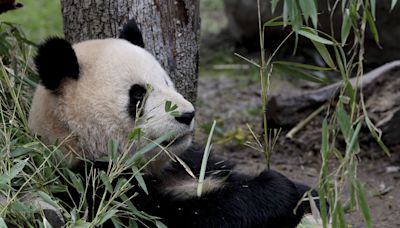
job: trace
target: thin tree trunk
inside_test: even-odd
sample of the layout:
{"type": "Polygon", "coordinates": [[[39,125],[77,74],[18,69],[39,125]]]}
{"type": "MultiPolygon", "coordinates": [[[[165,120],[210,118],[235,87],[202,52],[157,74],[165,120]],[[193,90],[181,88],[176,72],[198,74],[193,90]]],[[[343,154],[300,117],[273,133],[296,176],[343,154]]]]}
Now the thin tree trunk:
{"type": "Polygon", "coordinates": [[[102,38],[117,37],[123,25],[131,18],[135,18],[142,32],[143,37],[146,49],[152,53],[166,70],[175,83],[178,90],[189,100],[194,103],[196,99],[196,95],[198,72],[198,46],[200,26],[199,9],[199,0],[86,0],[82,1],[78,0],[61,0],[64,23],[64,31],[66,39],[73,43],[84,40],[102,38]]]}

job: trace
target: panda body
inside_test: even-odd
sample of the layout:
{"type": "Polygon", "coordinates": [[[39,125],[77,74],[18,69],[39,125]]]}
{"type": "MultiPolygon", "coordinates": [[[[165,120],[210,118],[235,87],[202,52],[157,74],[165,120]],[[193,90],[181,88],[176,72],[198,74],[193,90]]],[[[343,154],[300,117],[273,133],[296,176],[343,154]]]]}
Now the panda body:
{"type": "MultiPolygon", "coordinates": [[[[192,140],[194,109],[193,105],[177,92],[171,79],[152,55],[143,49],[143,41],[134,21],[130,21],[123,31],[120,39],[89,40],[73,45],[60,38],[50,38],[39,47],[35,62],[41,81],[34,95],[29,120],[31,130],[47,144],[51,144],[62,141],[62,149],[67,157],[72,160],[71,165],[76,172],[86,176],[85,167],[77,157],[90,160],[95,169],[106,171],[110,164],[97,160],[108,153],[107,144],[111,139],[119,141],[119,145],[131,144],[128,153],[133,154],[139,149],[167,133],[174,132],[174,136],[166,139],[167,150],[179,157],[191,169],[195,176],[199,176],[203,152],[202,148],[192,144],[192,140]],[[148,140],[129,142],[128,135],[136,128],[143,128],[143,138],[148,140]],[[165,111],[165,104],[168,100],[175,105],[179,115],[173,115],[165,111]]],[[[185,168],[179,163],[171,161],[164,152],[149,165],[143,177],[148,189],[148,195],[136,185],[127,195],[139,194],[132,198],[132,202],[138,209],[159,217],[169,227],[236,227],[241,228],[272,227],[296,227],[305,212],[302,205],[294,211],[303,194],[310,188],[291,181],[277,172],[268,170],[253,176],[240,174],[234,171],[233,165],[220,158],[211,156],[208,162],[202,195],[198,197],[196,193],[198,181],[189,175],[185,168]]],[[[158,147],[147,154],[148,158],[160,153],[158,147]]],[[[88,197],[89,205],[96,204],[96,197],[88,197]]]]}

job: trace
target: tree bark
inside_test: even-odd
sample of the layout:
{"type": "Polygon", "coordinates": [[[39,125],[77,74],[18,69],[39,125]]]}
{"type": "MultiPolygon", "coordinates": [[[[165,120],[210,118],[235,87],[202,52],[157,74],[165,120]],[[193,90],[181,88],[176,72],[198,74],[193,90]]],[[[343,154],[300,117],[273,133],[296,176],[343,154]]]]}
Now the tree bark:
{"type": "Polygon", "coordinates": [[[165,69],[175,83],[177,89],[186,98],[194,104],[196,97],[198,73],[199,47],[198,43],[199,39],[200,26],[199,9],[199,0],[89,0],[82,1],[78,0],[61,0],[62,10],[64,21],[64,31],[66,39],[73,43],[90,39],[117,37],[124,24],[131,18],[135,18],[142,33],[146,49],[153,54],[165,69]]]}

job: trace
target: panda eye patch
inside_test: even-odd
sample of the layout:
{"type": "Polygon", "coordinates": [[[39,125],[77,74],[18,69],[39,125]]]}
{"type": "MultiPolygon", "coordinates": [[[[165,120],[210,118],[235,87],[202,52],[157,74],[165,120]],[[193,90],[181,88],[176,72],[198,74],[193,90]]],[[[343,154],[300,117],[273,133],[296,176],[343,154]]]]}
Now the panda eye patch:
{"type": "MultiPolygon", "coordinates": [[[[145,87],[141,85],[137,84],[135,84],[130,88],[129,93],[129,100],[128,111],[130,116],[134,118],[137,116],[137,108],[141,108],[141,107],[143,104],[143,100],[145,97],[147,91],[145,87]]],[[[139,113],[139,118],[142,114],[143,113],[139,113]]]]}
{"type": "Polygon", "coordinates": [[[134,85],[130,88],[129,94],[131,99],[138,100],[142,100],[144,97],[146,93],[146,88],[143,87],[143,86],[136,84],[134,85]]]}

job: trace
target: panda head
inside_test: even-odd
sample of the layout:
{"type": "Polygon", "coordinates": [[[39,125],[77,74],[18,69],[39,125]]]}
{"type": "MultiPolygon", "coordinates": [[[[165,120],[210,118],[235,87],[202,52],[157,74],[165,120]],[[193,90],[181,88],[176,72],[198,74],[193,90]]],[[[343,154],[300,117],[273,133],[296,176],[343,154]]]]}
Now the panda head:
{"type": "Polygon", "coordinates": [[[194,111],[193,105],[177,92],[172,81],[165,71],[153,56],[143,48],[143,43],[141,35],[136,25],[130,22],[124,29],[119,39],[90,40],[72,45],[62,38],[50,38],[39,47],[35,62],[41,81],[34,95],[29,118],[30,127],[32,132],[40,137],[47,144],[62,142],[63,150],[68,153],[72,152],[91,160],[95,160],[108,154],[107,145],[110,140],[116,140],[121,145],[126,145],[129,141],[129,135],[135,129],[140,128],[142,132],[141,140],[132,141],[131,153],[163,135],[171,132],[175,133],[165,143],[172,142],[168,148],[170,152],[178,154],[183,151],[190,145],[192,136],[194,111]],[[165,106],[167,102],[177,107],[173,112],[167,112],[165,106]]]}

